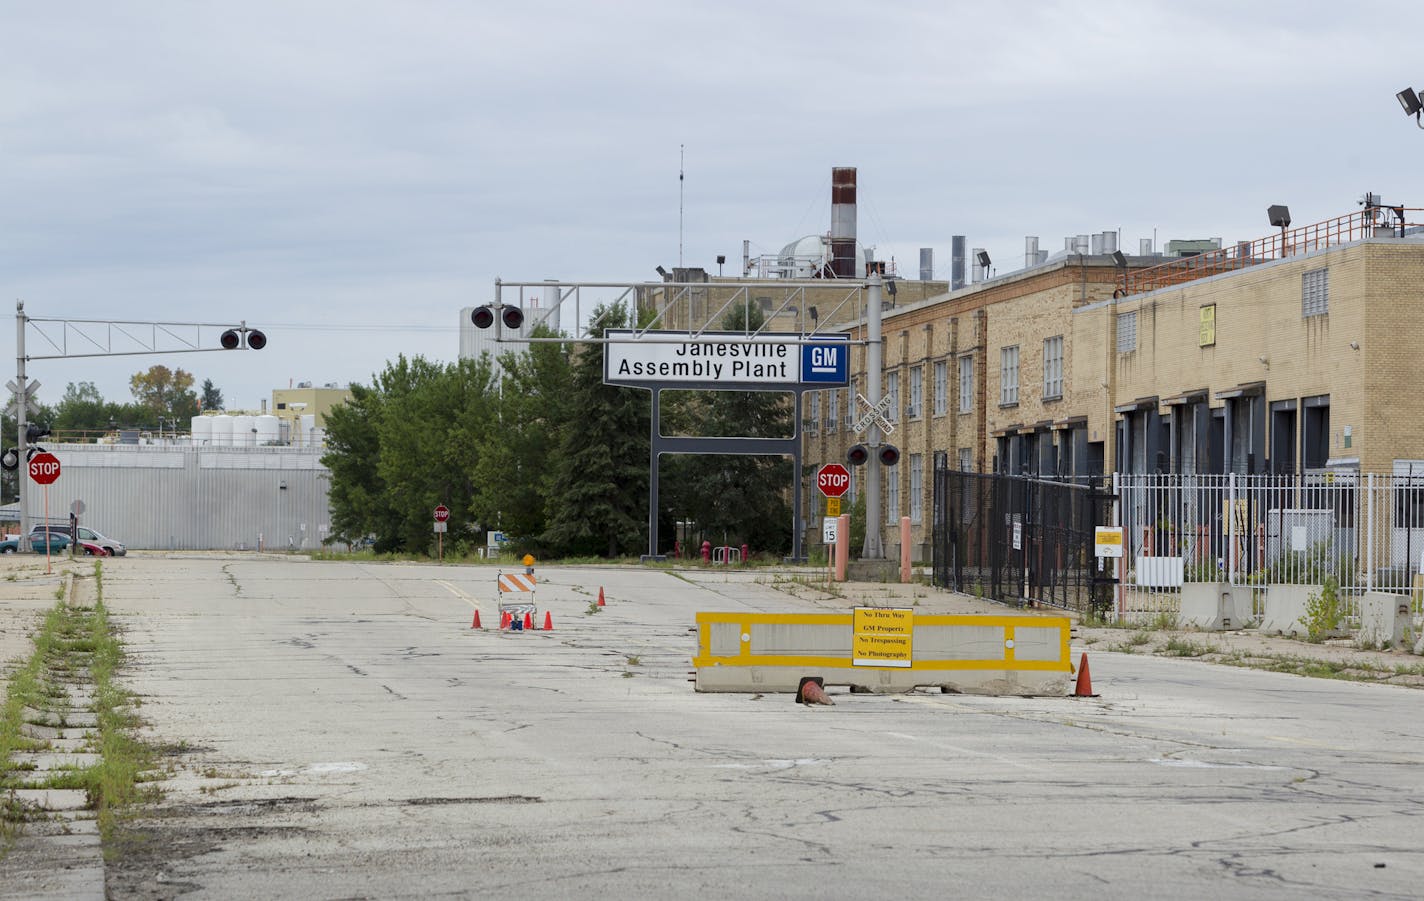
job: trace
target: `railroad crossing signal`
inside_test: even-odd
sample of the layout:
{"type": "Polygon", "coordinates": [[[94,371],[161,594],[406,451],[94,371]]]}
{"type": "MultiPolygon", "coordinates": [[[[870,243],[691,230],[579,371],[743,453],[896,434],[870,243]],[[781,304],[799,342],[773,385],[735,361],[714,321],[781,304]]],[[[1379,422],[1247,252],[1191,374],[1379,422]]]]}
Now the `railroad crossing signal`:
{"type": "Polygon", "coordinates": [[[863,411],[862,415],[853,423],[852,427],[855,432],[864,432],[872,422],[878,423],[884,435],[889,436],[894,430],[894,426],[887,417],[892,407],[892,396],[886,395],[877,404],[872,404],[864,395],[857,393],[856,398],[859,405],[863,411]]]}
{"type": "Polygon", "coordinates": [[[5,410],[10,416],[18,418],[19,411],[18,406],[22,401],[28,414],[37,412],[37,405],[35,401],[35,394],[40,384],[37,380],[27,381],[23,401],[18,397],[18,386],[14,380],[9,380],[6,384],[12,395],[12,399],[5,410]]]}

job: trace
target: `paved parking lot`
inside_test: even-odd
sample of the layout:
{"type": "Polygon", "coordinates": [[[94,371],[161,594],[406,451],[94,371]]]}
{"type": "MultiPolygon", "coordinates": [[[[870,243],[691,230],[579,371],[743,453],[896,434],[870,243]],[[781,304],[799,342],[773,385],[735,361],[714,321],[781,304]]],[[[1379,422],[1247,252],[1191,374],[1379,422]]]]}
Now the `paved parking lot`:
{"type": "MultiPolygon", "coordinates": [[[[486,568],[231,559],[130,558],[105,564],[106,599],[124,628],[150,739],[176,749],[163,803],[133,825],[142,838],[108,867],[112,897],[666,897],[672,893],[727,897],[965,896],[984,897],[1416,897],[1424,876],[1417,824],[1424,811],[1424,727],[1416,691],[1092,651],[1095,699],[833,694],[836,707],[802,708],[785,695],[697,695],[688,681],[697,610],[846,610],[856,598],[827,596],[796,576],[611,568],[541,568],[538,601],[555,630],[517,634],[469,629],[474,607],[492,627],[494,571],[486,568]],[[609,606],[588,612],[602,586],[609,606]]],[[[961,611],[976,602],[916,586],[860,586],[866,600],[961,611]]]]}

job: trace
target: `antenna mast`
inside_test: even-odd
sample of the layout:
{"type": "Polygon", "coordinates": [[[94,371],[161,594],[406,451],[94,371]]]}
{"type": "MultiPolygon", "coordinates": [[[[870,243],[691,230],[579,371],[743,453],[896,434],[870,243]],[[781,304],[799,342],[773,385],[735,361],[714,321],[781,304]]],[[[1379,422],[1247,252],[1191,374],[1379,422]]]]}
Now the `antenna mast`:
{"type": "Polygon", "coordinates": [[[684,173],[685,145],[680,145],[679,191],[679,268],[683,268],[683,226],[684,214],[683,195],[684,173]]]}

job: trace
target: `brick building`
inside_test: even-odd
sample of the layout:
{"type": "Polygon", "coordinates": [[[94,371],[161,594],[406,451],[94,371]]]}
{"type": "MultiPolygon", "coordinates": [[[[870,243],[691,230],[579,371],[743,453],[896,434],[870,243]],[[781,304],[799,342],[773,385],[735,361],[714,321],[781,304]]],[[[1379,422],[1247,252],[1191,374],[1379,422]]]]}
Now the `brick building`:
{"type": "MultiPolygon", "coordinates": [[[[1405,221],[1413,211],[1369,206],[1348,217],[1166,262],[1159,257],[1067,254],[1037,266],[884,312],[884,392],[892,398],[900,465],[887,470],[883,494],[885,523],[910,515],[917,557],[927,558],[935,458],[961,469],[1073,479],[1113,472],[1288,473],[1323,471],[1389,472],[1424,458],[1424,394],[1413,388],[1413,358],[1424,339],[1424,305],[1417,302],[1424,279],[1424,234],[1405,221]]],[[[855,437],[847,429],[856,391],[864,392],[864,348],[852,353],[853,386],[807,396],[806,457],[812,465],[840,459],[855,437]]],[[[863,337],[863,324],[849,327],[853,339],[863,337]]]]}

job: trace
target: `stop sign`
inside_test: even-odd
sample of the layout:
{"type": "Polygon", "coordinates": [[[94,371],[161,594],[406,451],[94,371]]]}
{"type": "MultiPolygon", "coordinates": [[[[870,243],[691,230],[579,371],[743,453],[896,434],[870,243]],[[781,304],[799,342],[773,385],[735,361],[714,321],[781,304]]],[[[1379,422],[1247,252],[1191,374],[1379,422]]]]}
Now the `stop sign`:
{"type": "Polygon", "coordinates": [[[49,452],[42,452],[34,455],[29,462],[29,475],[38,484],[47,485],[55,482],[60,475],[61,467],[59,459],[49,452]]]}
{"type": "Polygon", "coordinates": [[[820,468],[817,473],[817,486],[823,495],[833,498],[839,498],[847,492],[850,484],[850,473],[844,466],[838,463],[829,463],[820,468]]]}
{"type": "Polygon", "coordinates": [[[449,519],[450,512],[448,508],[442,504],[436,507],[434,511],[434,518],[436,522],[445,522],[449,519]]]}

